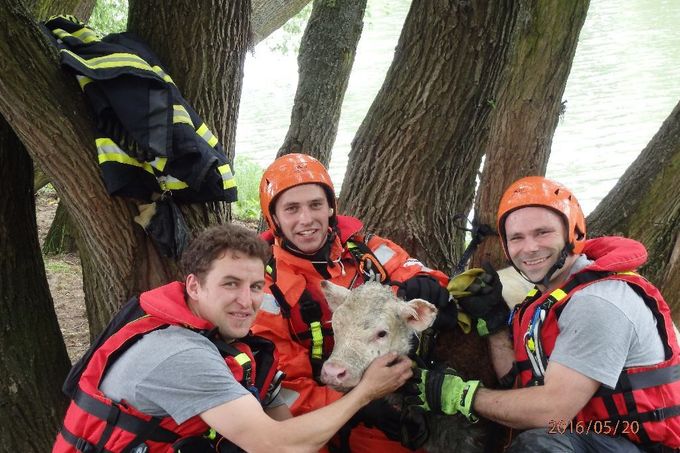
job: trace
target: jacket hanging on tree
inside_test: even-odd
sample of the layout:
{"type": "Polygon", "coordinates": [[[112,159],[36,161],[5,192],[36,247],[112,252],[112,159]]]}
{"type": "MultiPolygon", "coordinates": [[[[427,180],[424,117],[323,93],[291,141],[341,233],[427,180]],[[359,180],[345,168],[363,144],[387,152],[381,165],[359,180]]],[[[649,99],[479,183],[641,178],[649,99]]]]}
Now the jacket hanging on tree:
{"type": "Polygon", "coordinates": [[[150,201],[154,193],[171,194],[174,200],[180,202],[235,201],[237,197],[236,185],[231,168],[216,137],[183,97],[155,54],[133,34],[125,32],[108,35],[100,39],[96,33],[72,16],[54,16],[44,24],[56,39],[62,65],[74,73],[95,114],[97,125],[96,147],[103,178],[109,194],[150,201]]]}

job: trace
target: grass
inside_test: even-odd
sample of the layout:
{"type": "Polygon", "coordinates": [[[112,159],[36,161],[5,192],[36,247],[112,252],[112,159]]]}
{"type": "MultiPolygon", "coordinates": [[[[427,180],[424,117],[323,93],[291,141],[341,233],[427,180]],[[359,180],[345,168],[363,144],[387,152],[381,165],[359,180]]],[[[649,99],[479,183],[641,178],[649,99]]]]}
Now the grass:
{"type": "Polygon", "coordinates": [[[256,163],[249,158],[237,156],[235,159],[235,175],[238,191],[238,201],[232,204],[233,214],[236,219],[244,221],[257,221],[260,216],[259,191],[259,184],[264,170],[256,163]]]}

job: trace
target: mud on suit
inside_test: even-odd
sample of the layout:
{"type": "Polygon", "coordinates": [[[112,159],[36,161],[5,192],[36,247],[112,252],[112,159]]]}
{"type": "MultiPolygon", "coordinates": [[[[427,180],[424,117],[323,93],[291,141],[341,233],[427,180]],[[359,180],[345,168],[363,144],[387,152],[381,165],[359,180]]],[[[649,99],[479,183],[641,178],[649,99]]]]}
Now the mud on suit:
{"type": "Polygon", "coordinates": [[[618,280],[627,283],[640,297],[653,314],[664,349],[664,360],[654,365],[623,368],[614,389],[602,386],[574,419],[582,426],[593,426],[592,433],[623,435],[641,447],[653,451],[680,451],[680,350],[668,306],[659,292],[651,283],[636,273],[635,269],[646,263],[647,253],[640,243],[626,238],[608,237],[586,241],[583,253],[594,262],[575,274],[560,288],[544,295],[534,288],[523,303],[516,307],[512,316],[512,328],[518,386],[542,385],[544,371],[559,334],[558,319],[573,294],[587,286],[603,280],[618,280]]]}
{"type": "MultiPolygon", "coordinates": [[[[376,236],[365,236],[360,233],[363,225],[356,217],[338,216],[337,233],[331,246],[327,262],[312,261],[295,255],[280,245],[279,238],[275,242],[271,232],[266,232],[263,237],[273,243],[273,264],[268,267],[266,295],[253,327],[253,332],[274,342],[280,357],[280,367],[286,374],[281,395],[296,416],[325,406],[339,399],[343,394],[321,384],[316,379],[321,365],[333,351],[333,342],[330,309],[320,289],[320,281],[325,280],[349,288],[361,285],[370,278],[383,280],[379,274],[385,272],[384,281],[402,282],[416,275],[431,275],[445,288],[449,278],[441,272],[431,270],[415,259],[409,257],[406,251],[387,239],[376,236]]],[[[351,452],[394,452],[407,451],[400,443],[390,440],[378,429],[370,429],[361,424],[352,430],[350,438],[351,452]]]]}
{"type": "Polygon", "coordinates": [[[154,417],[141,412],[124,401],[114,402],[100,390],[101,382],[115,360],[144,335],[169,326],[185,327],[209,338],[219,350],[235,379],[264,404],[275,397],[278,377],[278,360],[272,343],[262,338],[250,335],[231,343],[226,343],[214,335],[215,329],[211,323],[194,315],[186,305],[184,285],[177,281],[144,293],[128,302],[118,313],[82,359],[74,366],[65,383],[64,391],[72,398],[52,452],[117,452],[134,451],[136,447],[147,453],[184,451],[197,452],[219,451],[224,453],[243,451],[217,434],[197,415],[178,425],[170,416],[154,417]]]}

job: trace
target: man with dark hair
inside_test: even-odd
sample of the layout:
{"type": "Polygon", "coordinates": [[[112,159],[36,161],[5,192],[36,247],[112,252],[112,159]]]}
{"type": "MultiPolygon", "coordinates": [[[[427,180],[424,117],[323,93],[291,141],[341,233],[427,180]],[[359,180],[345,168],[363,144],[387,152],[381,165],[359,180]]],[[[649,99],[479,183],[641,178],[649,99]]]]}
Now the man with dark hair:
{"type": "MultiPolygon", "coordinates": [[[[320,288],[320,281],[328,281],[351,289],[368,281],[376,281],[394,288],[398,295],[407,300],[421,298],[436,305],[439,309],[434,328],[453,328],[457,326],[456,305],[449,302],[448,277],[441,272],[430,269],[389,239],[363,232],[363,223],[355,217],[338,215],[334,189],[330,176],[322,163],[308,155],[293,153],[278,158],[264,171],[260,186],[260,204],[269,229],[263,236],[272,244],[273,257],[268,266],[265,301],[253,328],[254,332],[273,341],[281,355],[282,370],[287,374],[282,391],[294,414],[302,414],[327,405],[341,397],[341,393],[321,384],[319,380],[322,365],[332,351],[334,343],[330,308],[320,288]]],[[[395,453],[406,450],[399,442],[402,438],[400,413],[387,403],[378,400],[360,412],[339,438],[340,448],[354,452],[395,453]]]]}
{"type": "Polygon", "coordinates": [[[518,180],[507,189],[500,202],[497,219],[501,244],[507,257],[518,272],[535,286],[524,301],[513,310],[509,321],[510,329],[494,320],[506,318],[510,310],[502,299],[497,275],[490,283],[490,291],[460,299],[461,309],[492,326],[489,345],[496,370],[513,389],[497,390],[482,388],[477,381],[464,381],[453,372],[420,371],[419,406],[432,411],[463,415],[470,419],[480,416],[522,431],[517,435],[508,452],[680,452],[680,349],[668,306],[658,289],[635,271],[647,261],[647,252],[640,242],[620,237],[603,237],[587,240],[585,217],[574,194],[565,186],[540,176],[530,176],[518,180]]]}
{"type": "Polygon", "coordinates": [[[409,360],[395,355],[384,356],[375,361],[358,387],[336,403],[306,417],[292,418],[289,410],[276,395],[281,374],[277,371],[277,358],[272,343],[248,333],[264,294],[264,265],[269,255],[268,246],[251,231],[231,224],[207,229],[193,241],[183,256],[182,266],[186,274],[184,283],[176,282],[148,291],[128,302],[75,368],[79,381],[53,451],[58,452],[93,451],[175,452],[231,451],[316,451],[359,409],[370,401],[398,388],[411,374],[409,360]]]}

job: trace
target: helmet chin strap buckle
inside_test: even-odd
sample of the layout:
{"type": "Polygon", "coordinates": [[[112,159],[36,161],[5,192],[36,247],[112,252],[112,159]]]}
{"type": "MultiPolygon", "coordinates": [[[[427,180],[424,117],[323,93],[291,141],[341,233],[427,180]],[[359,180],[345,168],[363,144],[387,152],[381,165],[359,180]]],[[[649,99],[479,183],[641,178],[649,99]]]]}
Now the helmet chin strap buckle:
{"type": "Polygon", "coordinates": [[[539,284],[547,288],[549,287],[551,278],[557,271],[563,267],[565,263],[567,258],[571,253],[573,249],[573,244],[566,244],[560,253],[559,259],[556,262],[548,271],[544,277],[539,281],[530,281],[535,284],[539,284]]]}

